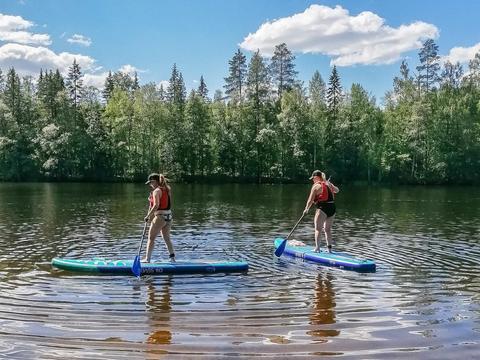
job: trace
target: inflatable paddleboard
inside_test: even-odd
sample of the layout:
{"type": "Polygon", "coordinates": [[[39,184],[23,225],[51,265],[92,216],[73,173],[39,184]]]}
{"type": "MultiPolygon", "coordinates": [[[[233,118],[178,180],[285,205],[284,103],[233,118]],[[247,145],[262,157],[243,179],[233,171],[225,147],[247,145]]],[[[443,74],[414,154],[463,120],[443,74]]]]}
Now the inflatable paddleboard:
{"type": "MultiPolygon", "coordinates": [[[[330,253],[325,251],[317,252],[319,253],[313,251],[314,247],[305,245],[305,244],[295,241],[288,241],[283,254],[295,257],[298,257],[324,265],[337,267],[348,270],[353,270],[361,272],[373,272],[377,269],[374,260],[356,258],[351,255],[344,253],[334,252],[330,253]]],[[[278,238],[274,240],[275,248],[278,248],[284,239],[278,238]]]]}
{"type": "MultiPolygon", "coordinates": [[[[248,262],[205,262],[199,261],[197,262],[160,262],[142,263],[141,266],[142,275],[169,274],[184,274],[213,273],[244,272],[248,271],[248,262]]],[[[94,259],[87,259],[83,260],[77,259],[72,259],[54,258],[51,265],[60,269],[77,272],[98,273],[116,275],[133,275],[132,270],[132,266],[133,260],[116,260],[94,259]]]]}

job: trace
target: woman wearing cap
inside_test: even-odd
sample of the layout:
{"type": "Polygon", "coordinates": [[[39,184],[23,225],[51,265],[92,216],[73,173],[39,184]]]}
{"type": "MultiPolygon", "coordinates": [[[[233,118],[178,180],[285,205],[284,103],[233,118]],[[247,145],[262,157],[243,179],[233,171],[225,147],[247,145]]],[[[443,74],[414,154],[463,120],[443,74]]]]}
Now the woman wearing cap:
{"type": "Polygon", "coordinates": [[[323,229],[328,250],[330,253],[332,248],[332,235],[331,231],[336,210],[334,200],[334,194],[338,193],[339,189],[326,178],[325,174],[319,170],[315,170],[310,178],[314,182],[304,211],[304,216],[308,211],[313,203],[317,208],[314,219],[315,229],[315,252],[320,252],[320,231],[323,229]]]}
{"type": "Polygon", "coordinates": [[[167,180],[164,175],[154,173],[148,176],[148,179],[146,183],[151,187],[152,191],[149,197],[150,207],[145,219],[146,222],[151,221],[149,231],[146,251],[146,255],[142,262],[150,262],[155,240],[158,234],[161,232],[169,253],[170,260],[175,263],[175,257],[173,245],[170,236],[170,231],[172,219],[171,206],[171,187],[168,185],[167,180]]]}

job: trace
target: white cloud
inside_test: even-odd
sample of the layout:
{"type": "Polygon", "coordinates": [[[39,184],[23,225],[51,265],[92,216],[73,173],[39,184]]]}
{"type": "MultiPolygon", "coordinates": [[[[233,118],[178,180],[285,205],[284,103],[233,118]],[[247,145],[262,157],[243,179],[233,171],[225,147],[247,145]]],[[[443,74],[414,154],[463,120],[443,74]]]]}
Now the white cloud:
{"type": "Polygon", "coordinates": [[[82,78],[84,87],[85,86],[93,86],[99,89],[103,89],[104,88],[105,80],[108,75],[108,72],[102,72],[104,73],[96,74],[88,73],[84,74],[82,78]]]}
{"type": "Polygon", "coordinates": [[[26,20],[19,16],[7,15],[0,13],[0,41],[8,42],[12,42],[24,44],[51,45],[50,35],[46,34],[35,34],[24,30],[32,27],[34,24],[30,21],[26,20]]]}
{"type": "Polygon", "coordinates": [[[166,91],[169,85],[170,84],[168,80],[163,80],[159,81],[157,85],[158,89],[160,89],[160,87],[163,87],[163,90],[166,91]]]}
{"type": "Polygon", "coordinates": [[[92,42],[91,39],[83,35],[78,34],[74,34],[73,36],[67,39],[67,42],[77,44],[82,45],[87,47],[91,45],[92,42]]]}
{"type": "Polygon", "coordinates": [[[446,62],[446,61],[450,61],[452,63],[467,63],[474,58],[476,53],[480,52],[480,42],[470,47],[455,47],[450,50],[449,54],[443,57],[442,60],[446,62]]]}
{"type": "Polygon", "coordinates": [[[350,16],[349,11],[339,6],[334,8],[314,4],[301,13],[262,24],[256,32],[247,36],[240,45],[244,49],[252,51],[259,49],[263,55],[272,55],[275,45],[285,42],[291,51],[302,53],[317,53],[332,56],[331,63],[340,66],[348,66],[358,64],[388,64],[400,59],[404,53],[421,47],[424,39],[438,37],[439,31],[434,25],[419,21],[393,28],[385,24],[385,20],[377,15],[369,11],[365,11],[355,16],[350,16]]]}
{"type": "MultiPolygon", "coordinates": [[[[24,30],[33,26],[33,23],[19,16],[4,15],[0,13],[0,41],[9,41],[0,46],[0,68],[7,69],[13,67],[21,75],[30,75],[36,77],[39,75],[41,69],[55,71],[57,68],[65,77],[74,60],[80,65],[83,75],[83,82],[85,86],[93,86],[99,89],[104,87],[105,80],[108,75],[108,71],[102,71],[103,67],[98,65],[95,59],[86,55],[63,52],[58,53],[43,45],[48,45],[51,43],[49,35],[43,34],[33,34],[24,30]]],[[[87,46],[91,45],[91,39],[79,34],[75,34],[66,41],[72,43],[76,43],[87,46]]],[[[129,64],[125,64],[117,70],[133,76],[134,72],[141,73],[147,72],[129,64]]],[[[66,33],[61,33],[60,38],[66,37],[66,33]]]]}
{"type": "Polygon", "coordinates": [[[0,46],[0,68],[5,68],[14,67],[19,74],[37,76],[41,69],[50,69],[54,70],[58,68],[61,73],[66,74],[69,68],[72,64],[75,58],[83,71],[89,71],[93,67],[95,60],[89,56],[78,54],[74,54],[66,52],[56,53],[45,47],[36,47],[28,45],[10,43],[0,46]]]}
{"type": "Polygon", "coordinates": [[[129,75],[132,76],[136,73],[143,73],[147,71],[137,68],[134,66],[129,64],[125,64],[117,71],[119,71],[129,75]]]}
{"type": "MultiPolygon", "coordinates": [[[[90,72],[84,74],[83,79],[83,84],[86,86],[93,86],[99,89],[104,89],[105,80],[108,75],[108,70],[100,73],[97,72],[104,67],[98,67],[96,68],[92,68],[90,72]]],[[[145,72],[145,70],[141,70],[130,64],[127,64],[122,66],[117,70],[126,74],[133,76],[135,71],[140,72],[145,72]]],[[[168,87],[168,81],[165,81],[167,85],[168,87]]],[[[164,87],[166,89],[165,84],[164,87]]],[[[114,71],[111,72],[114,73],[114,71]]]]}
{"type": "Polygon", "coordinates": [[[21,29],[25,29],[30,27],[33,26],[33,22],[23,19],[22,17],[18,16],[7,15],[0,13],[0,31],[11,31],[21,29]]]}

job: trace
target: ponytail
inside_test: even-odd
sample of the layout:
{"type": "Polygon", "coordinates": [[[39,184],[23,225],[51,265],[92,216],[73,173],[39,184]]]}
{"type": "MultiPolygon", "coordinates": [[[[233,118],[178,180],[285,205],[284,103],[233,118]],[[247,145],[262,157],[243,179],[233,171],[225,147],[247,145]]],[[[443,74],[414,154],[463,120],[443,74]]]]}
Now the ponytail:
{"type": "Polygon", "coordinates": [[[168,184],[168,180],[163,174],[159,174],[159,186],[161,187],[170,189],[169,185],[168,184]]]}

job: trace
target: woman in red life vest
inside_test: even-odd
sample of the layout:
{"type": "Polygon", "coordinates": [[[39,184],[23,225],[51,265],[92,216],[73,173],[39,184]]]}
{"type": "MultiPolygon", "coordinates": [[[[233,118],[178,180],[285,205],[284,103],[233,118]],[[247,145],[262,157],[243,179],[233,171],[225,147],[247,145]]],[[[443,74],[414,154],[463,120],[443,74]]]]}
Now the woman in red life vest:
{"type": "Polygon", "coordinates": [[[326,180],[325,174],[319,170],[315,170],[310,178],[314,182],[304,211],[304,216],[308,211],[313,203],[317,208],[314,219],[315,229],[315,252],[320,252],[320,231],[323,229],[328,250],[330,253],[332,248],[332,236],[331,232],[336,210],[334,200],[334,194],[338,193],[339,189],[328,180],[326,180]]]}
{"type": "Polygon", "coordinates": [[[148,176],[148,179],[146,183],[151,187],[152,191],[149,197],[150,206],[145,220],[146,222],[151,221],[149,231],[146,251],[146,255],[142,262],[150,262],[155,240],[158,234],[161,232],[169,253],[170,260],[175,263],[175,257],[173,245],[170,236],[170,231],[172,219],[171,206],[171,187],[168,185],[167,180],[164,175],[154,173],[148,176]]]}

